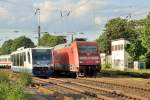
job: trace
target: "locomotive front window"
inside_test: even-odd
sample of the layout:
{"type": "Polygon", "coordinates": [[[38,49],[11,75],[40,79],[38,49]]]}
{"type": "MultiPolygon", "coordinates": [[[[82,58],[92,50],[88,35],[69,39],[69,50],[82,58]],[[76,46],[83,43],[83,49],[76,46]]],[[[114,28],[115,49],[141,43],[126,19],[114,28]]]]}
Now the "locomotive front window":
{"type": "Polygon", "coordinates": [[[38,64],[42,62],[42,63],[49,64],[51,63],[51,51],[50,50],[46,51],[41,50],[43,51],[42,52],[39,50],[34,50],[32,54],[33,60],[33,64],[38,64]]]}
{"type": "Polygon", "coordinates": [[[38,53],[40,54],[33,54],[33,59],[36,60],[50,60],[50,54],[38,53]]]}
{"type": "Polygon", "coordinates": [[[79,53],[93,53],[97,52],[97,50],[95,46],[80,46],[79,49],[79,53]]]}

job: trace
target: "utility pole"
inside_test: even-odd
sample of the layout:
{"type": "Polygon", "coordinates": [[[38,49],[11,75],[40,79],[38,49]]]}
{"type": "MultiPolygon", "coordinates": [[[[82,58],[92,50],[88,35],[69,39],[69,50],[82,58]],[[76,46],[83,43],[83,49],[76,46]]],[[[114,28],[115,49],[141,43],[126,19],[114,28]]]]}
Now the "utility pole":
{"type": "Polygon", "coordinates": [[[71,39],[72,43],[74,40],[73,33],[72,35],[72,41],[71,39]]]}
{"type": "Polygon", "coordinates": [[[40,46],[40,38],[41,34],[40,36],[41,32],[40,19],[40,8],[37,8],[35,12],[35,15],[37,15],[38,25],[38,46],[40,46]]]}

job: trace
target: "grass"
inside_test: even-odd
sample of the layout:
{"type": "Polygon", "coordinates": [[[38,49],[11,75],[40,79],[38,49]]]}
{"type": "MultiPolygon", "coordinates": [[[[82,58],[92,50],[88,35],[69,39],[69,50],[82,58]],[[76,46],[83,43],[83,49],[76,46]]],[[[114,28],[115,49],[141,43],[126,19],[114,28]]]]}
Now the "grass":
{"type": "Polygon", "coordinates": [[[27,86],[31,84],[32,83],[32,79],[31,75],[28,75],[30,74],[23,72],[25,73],[21,73],[20,75],[20,79],[19,80],[20,84],[24,85],[22,86],[27,86]]]}
{"type": "Polygon", "coordinates": [[[25,94],[26,99],[29,100],[36,100],[34,94],[25,94]]]}
{"type": "Polygon", "coordinates": [[[100,75],[103,76],[117,77],[124,76],[138,77],[141,78],[146,78],[150,77],[150,69],[145,70],[147,69],[141,70],[129,70],[123,71],[111,69],[103,69],[102,71],[101,69],[100,75]]]}
{"type": "Polygon", "coordinates": [[[26,96],[23,90],[24,90],[24,89],[27,84],[28,86],[31,81],[30,77],[31,79],[31,77],[26,74],[22,74],[19,76],[21,76],[18,80],[14,81],[13,81],[8,77],[10,76],[8,72],[4,72],[0,71],[0,100],[29,100],[26,96]]]}
{"type": "Polygon", "coordinates": [[[146,73],[150,74],[150,69],[143,69],[139,70],[127,70],[127,72],[133,72],[142,73],[146,73]]]}
{"type": "Polygon", "coordinates": [[[0,71],[0,82],[7,81],[9,81],[9,74],[6,72],[0,71]]]}

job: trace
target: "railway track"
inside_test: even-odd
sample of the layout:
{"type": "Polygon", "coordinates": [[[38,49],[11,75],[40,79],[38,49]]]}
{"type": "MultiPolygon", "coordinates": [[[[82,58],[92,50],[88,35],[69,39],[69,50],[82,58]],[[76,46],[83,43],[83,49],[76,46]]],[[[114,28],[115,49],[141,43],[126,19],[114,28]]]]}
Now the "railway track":
{"type": "MultiPolygon", "coordinates": [[[[147,86],[143,87],[139,87],[131,85],[127,85],[118,83],[116,82],[112,82],[108,80],[109,81],[104,81],[100,79],[101,80],[98,80],[95,78],[90,79],[92,78],[79,78],[77,79],[83,80],[87,80],[88,81],[101,83],[114,85],[119,86],[125,87],[128,88],[141,90],[150,92],[150,87],[147,86]]],[[[146,83],[148,84],[147,85],[150,83],[150,81],[146,83]]]]}
{"type": "MultiPolygon", "coordinates": [[[[85,94],[99,99],[104,100],[148,100],[148,98],[141,97],[128,94],[121,91],[114,90],[103,88],[102,88],[95,86],[87,84],[84,84],[79,82],[66,79],[62,79],[50,78],[48,81],[47,79],[46,82],[51,82],[56,85],[66,88],[79,92],[83,94],[85,94]]],[[[74,80],[76,80],[75,78],[74,80]]],[[[44,80],[42,80],[44,81],[46,80],[44,80]]]]}
{"type": "Polygon", "coordinates": [[[122,91],[118,90],[114,90],[106,88],[102,88],[94,85],[92,84],[87,84],[84,80],[84,83],[82,83],[78,81],[77,82],[77,78],[76,80],[72,80],[60,79],[56,79],[54,80],[59,80],[59,81],[71,83],[79,86],[84,87],[87,89],[85,90],[89,90],[93,91],[91,90],[95,91],[95,95],[96,94],[102,93],[102,95],[105,95],[115,99],[122,100],[122,99],[125,100],[129,99],[132,100],[130,99],[135,100],[148,100],[148,98],[145,98],[141,96],[142,97],[135,95],[126,93],[122,91]]]}
{"type": "Polygon", "coordinates": [[[87,78],[79,78],[75,79],[63,78],[59,79],[55,78],[45,79],[38,79],[37,77],[38,80],[44,83],[49,83],[47,84],[51,85],[51,83],[60,87],[68,89],[68,90],[66,91],[71,90],[75,92],[78,92],[82,94],[96,98],[103,100],[109,100],[113,99],[124,100],[130,99],[131,100],[149,100],[150,98],[150,89],[149,87],[145,88],[141,87],[131,86],[128,85],[115,83],[107,81],[95,80],[87,78]],[[137,96],[136,96],[137,94],[136,93],[140,94],[137,96]],[[123,91],[126,90],[127,92],[123,91]],[[127,90],[130,89],[130,91],[127,90]]]}
{"type": "Polygon", "coordinates": [[[80,93],[84,98],[84,96],[87,97],[87,96],[94,100],[115,100],[111,98],[106,96],[100,95],[98,95],[93,92],[87,91],[85,87],[84,86],[84,90],[82,86],[82,88],[78,88],[77,89],[78,85],[73,85],[69,83],[71,82],[63,82],[65,81],[54,79],[56,78],[44,79],[34,78],[35,81],[38,81],[49,84],[49,85],[53,84],[58,86],[62,88],[72,90],[74,92],[80,93]]]}
{"type": "Polygon", "coordinates": [[[85,78],[79,78],[75,81],[78,82],[85,83],[97,86],[106,88],[110,88],[116,90],[116,89],[121,90],[134,95],[138,95],[137,94],[142,97],[150,98],[150,86],[145,87],[147,88],[143,87],[139,87],[130,85],[120,84],[119,84],[116,82],[104,81],[91,79],[85,78]]]}

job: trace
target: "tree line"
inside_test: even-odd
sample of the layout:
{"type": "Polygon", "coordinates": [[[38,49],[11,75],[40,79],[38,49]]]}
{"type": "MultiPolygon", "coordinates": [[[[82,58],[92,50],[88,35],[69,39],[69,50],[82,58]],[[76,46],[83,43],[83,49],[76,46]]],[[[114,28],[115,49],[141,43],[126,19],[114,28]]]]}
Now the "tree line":
{"type": "Polygon", "coordinates": [[[143,60],[150,61],[150,12],[146,17],[146,18],[138,20],[132,20],[124,19],[117,17],[119,18],[114,18],[110,20],[106,23],[104,31],[101,34],[96,40],[100,49],[100,51],[107,54],[111,54],[111,40],[120,39],[118,38],[123,38],[130,41],[130,44],[128,44],[125,46],[125,50],[128,52],[131,57],[131,59],[132,61],[137,60],[143,60]]]}
{"type": "MultiPolygon", "coordinates": [[[[36,46],[31,39],[25,36],[20,36],[20,37],[13,39],[6,40],[2,45],[0,49],[0,55],[7,54],[9,54],[14,51],[21,47],[30,48],[31,46],[31,48],[36,46]]],[[[44,33],[42,37],[40,39],[40,46],[48,47],[52,47],[59,44],[67,42],[66,41],[66,40],[64,36],[60,36],[50,35],[50,34],[46,32],[47,33],[44,33]]]]}

